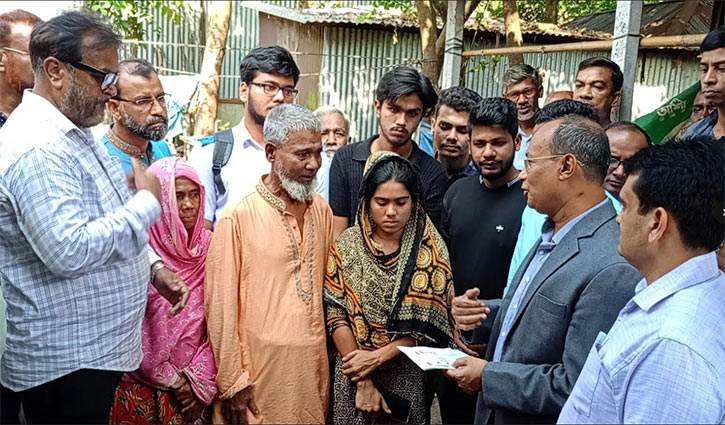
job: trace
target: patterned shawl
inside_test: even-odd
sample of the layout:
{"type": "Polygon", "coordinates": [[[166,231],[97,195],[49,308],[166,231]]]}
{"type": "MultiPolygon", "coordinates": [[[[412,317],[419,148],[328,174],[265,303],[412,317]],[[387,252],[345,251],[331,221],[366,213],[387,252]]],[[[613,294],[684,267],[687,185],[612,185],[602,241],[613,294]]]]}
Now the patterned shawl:
{"type": "Polygon", "coordinates": [[[154,162],[149,169],[160,179],[162,214],[149,230],[150,244],[168,268],[175,272],[185,280],[190,290],[190,296],[186,306],[178,315],[172,318],[167,317],[172,306],[150,285],[147,307],[143,324],[142,341],[144,356],[140,369],[127,375],[127,380],[135,381],[163,390],[168,389],[181,373],[185,375],[197,396],[206,404],[210,404],[217,391],[215,380],[216,370],[214,358],[207,337],[204,310],[204,275],[205,262],[212,236],[212,232],[203,228],[205,189],[195,170],[183,159],[176,157],[167,157],[154,162]],[[196,224],[191,235],[188,235],[179,216],[176,195],[176,180],[180,177],[185,177],[197,184],[200,190],[200,205],[196,224]]]}
{"type": "Polygon", "coordinates": [[[419,341],[428,345],[449,346],[452,342],[452,321],[450,310],[454,291],[447,249],[441,237],[426,215],[421,204],[422,195],[418,194],[411,216],[404,228],[399,249],[396,253],[385,255],[372,239],[374,224],[370,216],[368,202],[364,201],[364,188],[373,171],[387,162],[396,161],[415,169],[409,161],[391,152],[377,152],[368,159],[360,189],[361,202],[357,213],[356,224],[342,233],[331,249],[325,284],[328,329],[331,333],[338,326],[347,325],[351,327],[360,348],[375,349],[386,345],[397,336],[412,335],[419,341]]]}

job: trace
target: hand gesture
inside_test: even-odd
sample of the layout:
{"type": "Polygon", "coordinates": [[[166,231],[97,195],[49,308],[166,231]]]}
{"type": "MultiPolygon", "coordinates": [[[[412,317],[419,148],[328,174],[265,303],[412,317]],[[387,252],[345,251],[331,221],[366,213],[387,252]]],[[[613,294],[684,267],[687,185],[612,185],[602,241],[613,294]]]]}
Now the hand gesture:
{"type": "Polygon", "coordinates": [[[357,390],[355,398],[355,402],[356,408],[370,415],[377,415],[382,411],[390,415],[391,411],[380,393],[375,387],[369,378],[359,381],[357,384],[357,390]]]}
{"type": "Polygon", "coordinates": [[[450,378],[455,380],[460,388],[465,392],[471,394],[475,394],[482,391],[482,372],[488,361],[473,357],[465,357],[456,360],[453,364],[454,369],[448,370],[445,371],[445,375],[450,378]]]}
{"type": "Polygon", "coordinates": [[[202,416],[205,406],[196,396],[187,378],[182,374],[180,377],[171,388],[172,394],[186,423],[193,423],[202,416]]]}
{"type": "Polygon", "coordinates": [[[374,351],[356,350],[349,353],[342,359],[343,363],[342,373],[354,382],[357,382],[366,377],[380,365],[380,356],[374,351]]]}
{"type": "Polygon", "coordinates": [[[148,170],[144,164],[136,157],[131,157],[131,164],[133,172],[133,181],[134,185],[137,190],[148,190],[154,195],[159,202],[161,202],[161,189],[158,177],[148,170]]]}
{"type": "Polygon", "coordinates": [[[479,288],[473,288],[466,291],[465,294],[454,298],[452,305],[452,315],[456,324],[457,329],[465,331],[477,329],[487,317],[490,312],[490,308],[486,307],[485,304],[477,299],[480,292],[479,288]]]}
{"type": "Polygon", "coordinates": [[[158,290],[159,294],[172,304],[172,308],[169,314],[169,318],[177,315],[185,306],[188,300],[190,293],[189,289],[184,279],[166,267],[163,267],[156,272],[153,283],[154,287],[158,290]]]}
{"type": "Polygon", "coordinates": [[[255,415],[259,414],[259,410],[254,400],[251,386],[249,386],[240,391],[231,398],[223,400],[222,405],[222,415],[227,422],[231,424],[248,424],[247,414],[247,410],[251,411],[255,415]]]}

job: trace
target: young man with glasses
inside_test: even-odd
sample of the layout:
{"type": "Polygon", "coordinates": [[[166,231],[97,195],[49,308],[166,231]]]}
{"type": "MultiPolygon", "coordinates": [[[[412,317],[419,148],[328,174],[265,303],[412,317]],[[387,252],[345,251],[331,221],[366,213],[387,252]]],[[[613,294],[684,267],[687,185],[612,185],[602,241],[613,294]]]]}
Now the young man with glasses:
{"type": "Polygon", "coordinates": [[[119,76],[117,84],[117,94],[107,104],[114,123],[100,141],[106,146],[110,155],[119,159],[125,172],[131,173],[131,157],[139,158],[147,167],[155,160],[172,155],[168,146],[162,139],[166,136],[168,129],[168,121],[166,103],[167,96],[164,92],[160,79],[150,63],[142,59],[130,59],[119,62],[119,76]]]}
{"type": "MultiPolygon", "coordinates": [[[[292,103],[299,92],[296,88],[300,72],[290,52],[280,46],[256,47],[240,63],[240,79],[239,96],[245,107],[243,120],[230,130],[220,132],[200,140],[202,147],[195,150],[189,159],[199,175],[206,189],[204,226],[211,229],[218,220],[227,205],[234,206],[245,197],[253,192],[260,176],[270,171],[264,149],[263,130],[266,117],[273,108],[284,103],[292,103]]],[[[326,198],[329,161],[323,157],[323,162],[317,175],[315,190],[326,198]]]]}
{"type": "Polygon", "coordinates": [[[518,64],[509,68],[504,75],[503,82],[505,89],[503,97],[510,100],[516,104],[518,115],[518,130],[521,137],[521,142],[520,147],[516,153],[514,160],[514,166],[519,170],[523,169],[523,159],[526,154],[531,136],[535,125],[535,115],[539,108],[539,100],[543,94],[543,89],[541,80],[538,71],[532,66],[525,64],[518,64]]]}
{"type": "Polygon", "coordinates": [[[0,15],[0,128],[4,124],[8,117],[21,101],[24,90],[32,88],[34,80],[29,53],[29,44],[30,34],[35,24],[42,22],[40,18],[29,12],[17,9],[0,15]]]}

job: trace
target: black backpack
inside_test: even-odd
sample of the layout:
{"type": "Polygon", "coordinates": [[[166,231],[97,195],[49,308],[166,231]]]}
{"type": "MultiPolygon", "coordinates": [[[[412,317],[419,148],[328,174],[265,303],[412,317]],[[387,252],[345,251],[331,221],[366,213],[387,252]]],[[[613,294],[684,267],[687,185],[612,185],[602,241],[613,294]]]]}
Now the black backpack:
{"type": "Polygon", "coordinates": [[[226,191],[224,184],[221,177],[221,170],[228,162],[232,152],[234,141],[231,129],[226,129],[214,135],[215,140],[214,144],[212,170],[216,189],[219,195],[223,195],[226,191]]]}

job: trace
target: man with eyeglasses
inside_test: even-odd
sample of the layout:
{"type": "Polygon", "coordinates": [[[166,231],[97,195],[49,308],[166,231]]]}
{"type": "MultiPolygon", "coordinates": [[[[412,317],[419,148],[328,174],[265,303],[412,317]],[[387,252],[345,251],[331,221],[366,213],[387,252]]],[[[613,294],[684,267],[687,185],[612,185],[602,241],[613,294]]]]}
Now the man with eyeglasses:
{"type": "Polygon", "coordinates": [[[611,155],[605,131],[594,121],[578,116],[567,116],[537,126],[533,134],[524,168],[519,175],[528,204],[547,217],[539,240],[526,257],[514,278],[511,288],[502,300],[478,300],[475,287],[453,300],[452,314],[458,329],[474,333],[466,340],[472,344],[488,343],[484,358],[468,357],[457,360],[446,374],[456,380],[465,391],[479,394],[475,423],[485,424],[493,414],[495,423],[551,423],[555,421],[577,380],[590,348],[600,332],[607,332],[625,303],[633,296],[635,286],[641,278],[640,273],[618,254],[619,232],[615,211],[602,187],[611,155]]]}
{"type": "MultiPolygon", "coordinates": [[[[210,230],[221,217],[226,206],[234,206],[249,194],[253,193],[260,177],[269,171],[269,165],[264,150],[263,129],[266,117],[273,108],[284,103],[292,103],[299,92],[296,88],[299,78],[300,72],[290,52],[280,46],[256,47],[240,63],[240,79],[239,96],[245,108],[243,120],[231,129],[200,139],[202,147],[194,150],[189,159],[199,175],[206,189],[204,226],[210,230]]],[[[321,167],[316,176],[315,191],[327,199],[329,168],[329,160],[323,154],[321,167]]]]}
{"type": "Polygon", "coordinates": [[[543,88],[539,73],[534,67],[526,64],[517,64],[509,68],[504,75],[503,82],[505,89],[503,97],[512,101],[516,104],[518,113],[519,133],[521,136],[521,141],[520,146],[515,155],[513,166],[520,170],[524,168],[523,160],[528,149],[529,143],[535,124],[535,115],[539,108],[539,100],[543,94],[543,88]]]}
{"type": "Polygon", "coordinates": [[[131,157],[139,158],[147,167],[155,160],[172,155],[168,146],[162,139],[166,136],[168,129],[168,122],[166,104],[167,95],[165,94],[160,80],[152,65],[144,59],[130,59],[119,62],[119,77],[117,85],[117,94],[108,101],[108,108],[113,120],[113,125],[101,140],[108,150],[110,155],[119,159],[124,170],[128,174],[132,172],[131,157]]]}
{"type": "Polygon", "coordinates": [[[30,34],[35,24],[43,21],[32,13],[18,9],[0,15],[0,128],[4,124],[8,117],[21,101],[24,90],[32,88],[34,80],[28,51],[30,34]]]}
{"type": "Polygon", "coordinates": [[[149,261],[147,230],[161,213],[159,180],[136,159],[133,163],[135,194],[130,192],[121,167],[92,136],[89,128],[101,123],[108,100],[117,94],[119,38],[110,28],[91,15],[70,10],[34,27],[30,37],[29,50],[35,81],[33,89],[24,91],[22,101],[0,131],[0,285],[6,295],[8,328],[7,346],[2,358],[0,384],[20,398],[27,423],[106,423],[115,391],[124,371],[137,370],[142,358],[141,329],[150,281],[174,306],[171,312],[179,312],[188,298],[188,288],[172,280],[161,280],[149,261]]]}
{"type": "Polygon", "coordinates": [[[621,210],[621,204],[619,200],[619,195],[623,185],[627,177],[624,171],[623,162],[633,156],[636,152],[653,145],[649,135],[636,124],[629,121],[619,121],[608,125],[605,129],[609,142],[611,154],[608,171],[604,181],[604,187],[607,192],[612,195],[615,208],[618,212],[621,210]]]}

